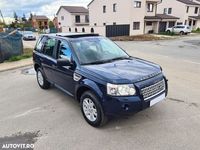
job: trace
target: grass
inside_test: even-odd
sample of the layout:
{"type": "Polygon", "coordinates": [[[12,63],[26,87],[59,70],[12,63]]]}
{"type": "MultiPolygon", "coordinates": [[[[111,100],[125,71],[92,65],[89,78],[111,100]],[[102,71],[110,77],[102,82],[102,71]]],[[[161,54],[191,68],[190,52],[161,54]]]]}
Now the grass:
{"type": "Polygon", "coordinates": [[[200,28],[196,28],[198,29],[191,31],[194,33],[200,33],[200,28]]]}
{"type": "Polygon", "coordinates": [[[32,57],[33,49],[29,48],[25,48],[23,51],[23,54],[22,55],[14,56],[10,57],[7,61],[7,62],[11,62],[18,61],[24,59],[31,58],[32,57]]]}
{"type": "Polygon", "coordinates": [[[173,32],[160,32],[159,34],[162,35],[173,36],[177,35],[173,32]]]}

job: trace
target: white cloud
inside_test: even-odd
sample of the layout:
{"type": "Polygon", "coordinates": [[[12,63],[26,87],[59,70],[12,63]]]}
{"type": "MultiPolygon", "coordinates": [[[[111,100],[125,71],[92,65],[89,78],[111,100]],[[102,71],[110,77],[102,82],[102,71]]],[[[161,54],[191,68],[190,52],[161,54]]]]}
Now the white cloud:
{"type": "Polygon", "coordinates": [[[30,12],[31,12],[34,14],[41,15],[45,15],[51,19],[53,18],[60,6],[65,5],[82,6],[87,7],[87,5],[91,0],[51,0],[0,0],[0,11],[1,9],[6,21],[9,22],[13,16],[13,12],[15,11],[21,18],[24,13],[28,19],[30,12]]]}

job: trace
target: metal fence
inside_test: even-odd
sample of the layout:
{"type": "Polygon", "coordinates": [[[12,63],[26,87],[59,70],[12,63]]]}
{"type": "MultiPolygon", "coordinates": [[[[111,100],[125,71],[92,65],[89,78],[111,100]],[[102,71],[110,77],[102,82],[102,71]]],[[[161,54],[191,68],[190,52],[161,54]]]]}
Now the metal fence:
{"type": "Polygon", "coordinates": [[[0,33],[0,63],[1,63],[5,60],[9,59],[11,57],[17,55],[21,55],[23,52],[23,48],[22,35],[16,33],[16,34],[9,35],[8,33],[0,33]]]}

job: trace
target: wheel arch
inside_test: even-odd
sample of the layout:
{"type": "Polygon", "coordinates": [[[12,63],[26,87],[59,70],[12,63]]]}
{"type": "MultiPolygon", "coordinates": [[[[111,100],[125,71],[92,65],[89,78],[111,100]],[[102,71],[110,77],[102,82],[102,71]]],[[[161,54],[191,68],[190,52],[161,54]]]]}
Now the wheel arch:
{"type": "Polygon", "coordinates": [[[100,89],[96,83],[90,80],[87,79],[83,81],[83,83],[76,88],[75,97],[76,100],[80,102],[80,100],[81,96],[84,92],[89,91],[93,92],[99,99],[102,99],[103,97],[103,93],[100,89]]]}
{"type": "Polygon", "coordinates": [[[36,70],[41,67],[40,66],[38,63],[35,63],[34,66],[35,71],[38,71],[36,70]]]}

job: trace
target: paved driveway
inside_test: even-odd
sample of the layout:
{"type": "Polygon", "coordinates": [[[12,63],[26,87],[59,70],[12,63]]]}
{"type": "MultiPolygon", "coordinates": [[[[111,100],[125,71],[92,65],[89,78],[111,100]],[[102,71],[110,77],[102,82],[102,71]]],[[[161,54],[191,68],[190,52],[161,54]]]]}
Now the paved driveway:
{"type": "Polygon", "coordinates": [[[167,100],[160,103],[153,107],[129,117],[111,120],[107,125],[99,129],[94,128],[88,125],[82,117],[78,103],[68,96],[55,88],[45,91],[40,89],[36,82],[34,71],[26,68],[0,73],[0,143],[7,141],[14,141],[19,143],[25,141],[22,139],[28,139],[35,142],[35,149],[38,150],[62,150],[66,149],[83,150],[123,150],[133,149],[142,150],[155,150],[159,149],[164,150],[197,150],[200,146],[200,103],[199,99],[200,95],[200,37],[187,37],[182,39],[171,41],[137,42],[117,42],[120,46],[127,50],[129,54],[149,60],[160,64],[169,80],[169,94],[167,100]],[[16,139],[16,133],[21,132],[16,139]]]}

